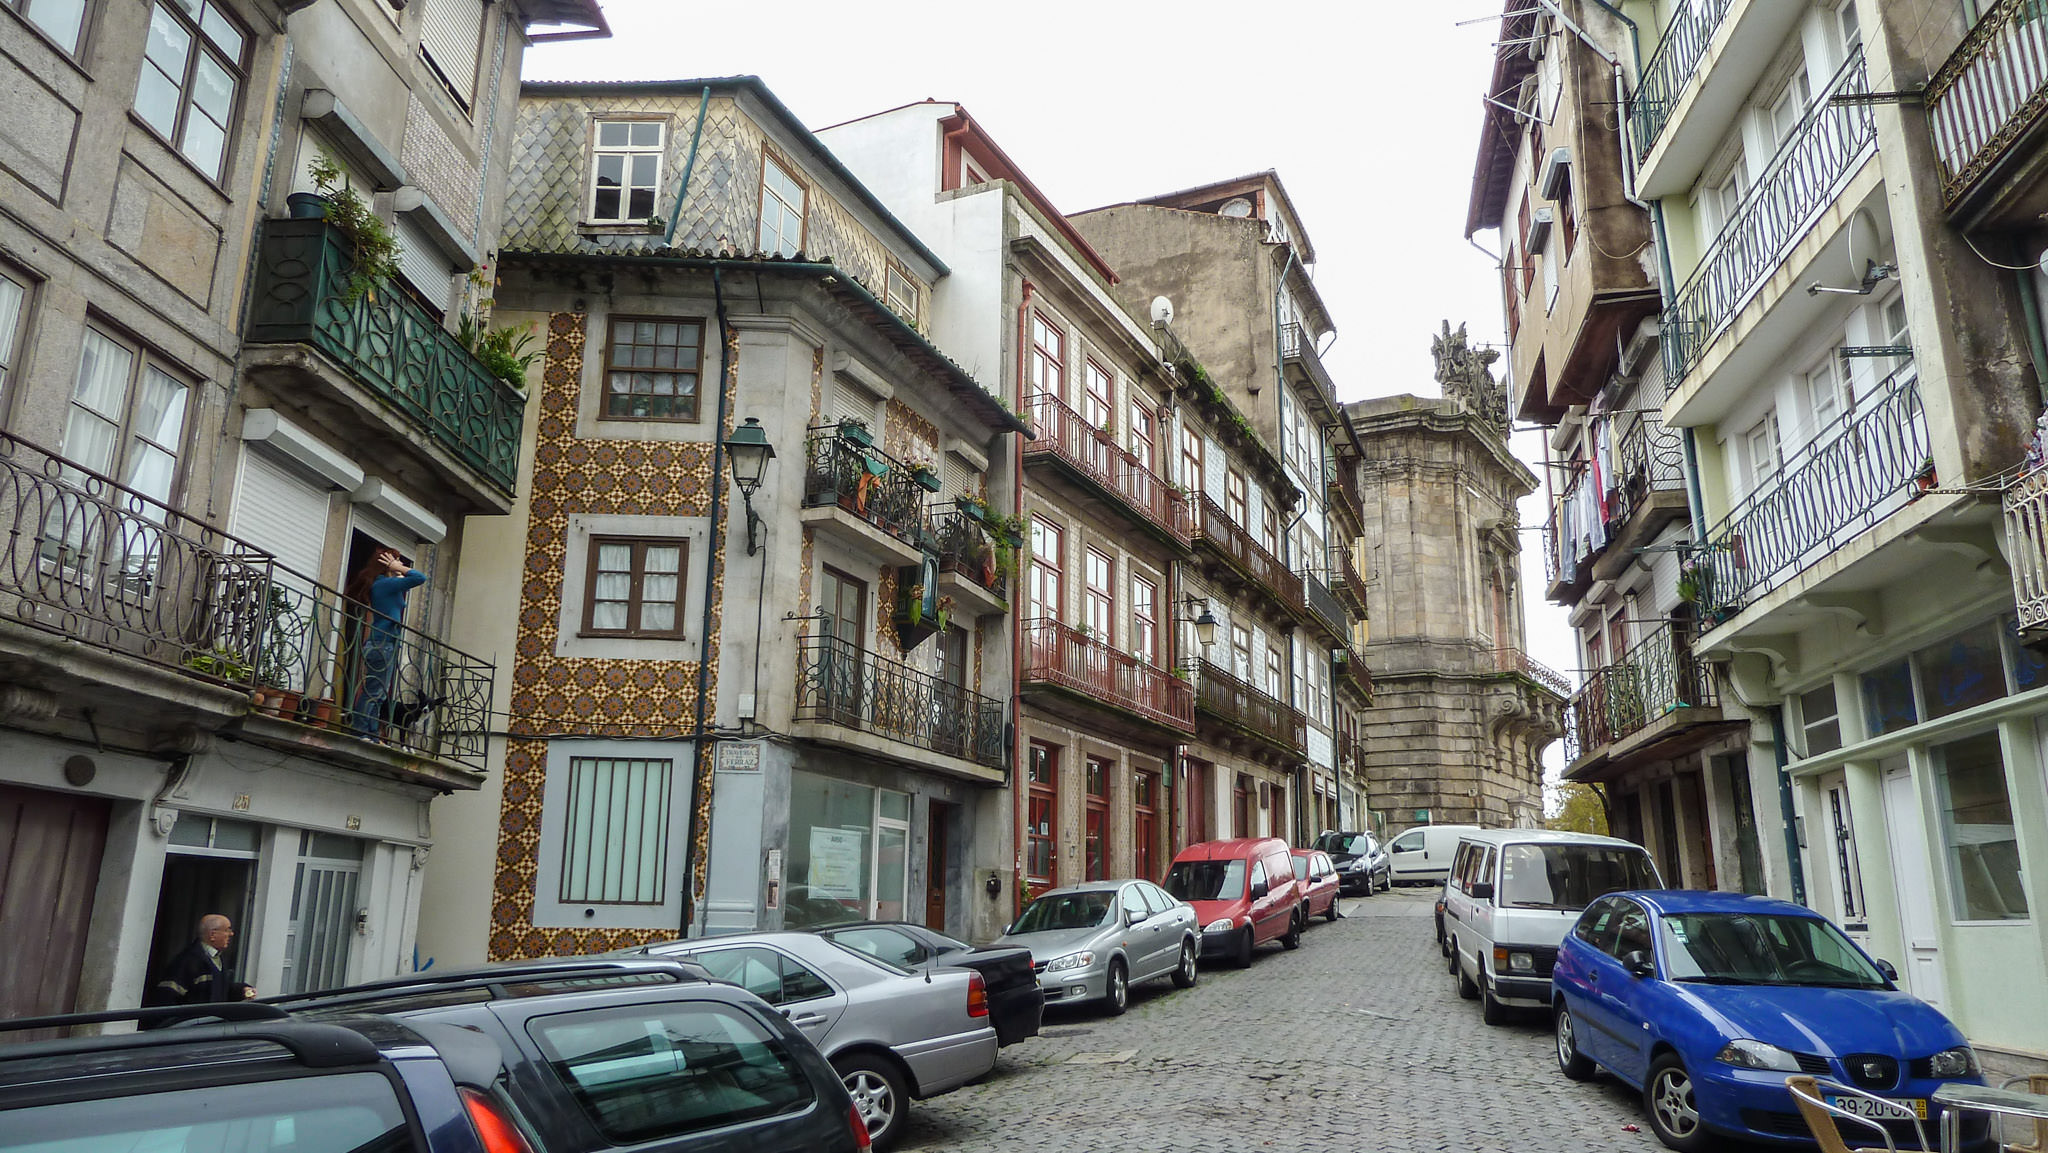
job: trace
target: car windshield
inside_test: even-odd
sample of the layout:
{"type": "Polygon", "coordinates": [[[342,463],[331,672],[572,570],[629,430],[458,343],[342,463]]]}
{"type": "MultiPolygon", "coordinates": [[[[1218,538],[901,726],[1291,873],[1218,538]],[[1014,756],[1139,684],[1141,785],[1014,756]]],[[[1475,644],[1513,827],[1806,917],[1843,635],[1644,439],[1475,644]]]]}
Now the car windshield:
{"type": "Polygon", "coordinates": [[[1314,846],[1318,850],[1335,854],[1362,855],[1370,855],[1377,847],[1370,833],[1357,832],[1353,833],[1325,832],[1319,836],[1314,846]]]}
{"type": "Polygon", "coordinates": [[[1171,895],[1182,901],[1213,900],[1234,900],[1244,896],[1245,864],[1243,860],[1234,859],[1225,861],[1216,860],[1176,862],[1171,868],[1164,886],[1171,895]]]}
{"type": "Polygon", "coordinates": [[[1014,934],[1092,928],[1105,924],[1113,908],[1114,893],[1107,890],[1047,895],[1032,901],[1009,931],[1014,934]]]}
{"type": "Polygon", "coordinates": [[[1661,888],[1646,853],[1637,847],[1578,844],[1510,844],[1503,850],[1500,889],[1495,899],[1500,906],[1578,911],[1606,893],[1624,890],[1661,888]]]}
{"type": "Polygon", "coordinates": [[[1667,973],[1672,980],[1704,983],[1785,985],[1872,989],[1886,987],[1887,981],[1833,923],[1815,917],[1736,913],[1669,914],[1661,920],[1661,939],[1667,973]]]}

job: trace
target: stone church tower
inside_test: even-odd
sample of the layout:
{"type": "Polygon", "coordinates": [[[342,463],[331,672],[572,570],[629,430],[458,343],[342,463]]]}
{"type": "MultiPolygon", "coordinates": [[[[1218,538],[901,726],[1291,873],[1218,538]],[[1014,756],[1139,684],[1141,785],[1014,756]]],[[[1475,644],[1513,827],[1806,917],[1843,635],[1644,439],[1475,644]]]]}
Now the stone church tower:
{"type": "Polygon", "coordinates": [[[1346,407],[1366,448],[1364,554],[1374,584],[1372,634],[1365,656],[1375,678],[1375,706],[1364,714],[1364,770],[1372,801],[1390,835],[1417,824],[1535,825],[1542,819],[1542,750],[1558,736],[1568,681],[1525,656],[1516,500],[1537,488],[1537,477],[1508,451],[1505,396],[1489,370],[1498,353],[1470,348],[1463,325],[1454,331],[1447,324],[1432,342],[1443,399],[1404,395],[1354,402],[1346,407]]]}

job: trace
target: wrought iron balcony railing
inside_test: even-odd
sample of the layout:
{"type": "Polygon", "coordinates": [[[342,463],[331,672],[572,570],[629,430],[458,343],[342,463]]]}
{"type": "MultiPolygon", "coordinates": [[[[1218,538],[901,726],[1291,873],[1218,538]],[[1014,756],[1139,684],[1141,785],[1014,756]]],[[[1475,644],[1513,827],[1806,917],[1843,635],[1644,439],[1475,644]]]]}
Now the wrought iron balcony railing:
{"type": "Polygon", "coordinates": [[[1662,492],[1683,492],[1685,483],[1682,435],[1677,430],[1665,427],[1659,415],[1641,412],[1616,442],[1614,457],[1616,473],[1609,502],[1608,518],[1611,525],[1624,526],[1651,494],[1662,492]]]}
{"type": "Polygon", "coordinates": [[[1362,657],[1357,654],[1353,647],[1348,644],[1335,650],[1333,654],[1333,670],[1340,684],[1347,682],[1360,692],[1369,704],[1372,698],[1374,686],[1372,676],[1362,657]]]}
{"type": "Polygon", "coordinates": [[[941,571],[955,573],[988,591],[998,598],[1007,599],[1007,577],[1000,561],[998,545],[985,525],[965,512],[959,504],[932,506],[930,519],[937,542],[941,571]]]}
{"type": "Polygon", "coordinates": [[[1036,438],[1025,443],[1026,460],[1036,456],[1053,456],[1113,497],[1136,517],[1186,546],[1192,531],[1185,496],[1116,443],[1110,433],[1096,427],[1053,395],[1038,392],[1027,400],[1028,413],[1036,429],[1036,438]]]}
{"type": "Polygon", "coordinates": [[[1531,658],[1522,650],[1513,646],[1499,646],[1492,652],[1495,672],[1520,674],[1557,693],[1560,697],[1569,696],[1572,690],[1569,679],[1555,670],[1531,658]]]}
{"type": "Polygon", "coordinates": [[[1189,682],[1156,665],[1117,650],[1102,639],[1083,635],[1078,629],[1050,618],[1036,618],[1023,622],[1026,665],[1021,679],[1026,683],[1056,685],[1178,731],[1193,733],[1193,689],[1189,682]]]}
{"type": "Polygon", "coordinates": [[[1680,629],[1669,623],[1659,626],[1626,652],[1619,661],[1595,671],[1567,704],[1567,764],[1586,758],[1681,709],[1714,707],[1719,704],[1715,679],[1709,664],[1694,657],[1680,629]]]}
{"type": "Polygon", "coordinates": [[[1643,67],[1636,93],[1629,102],[1635,162],[1639,165],[1653,149],[1706,48],[1731,6],[1732,0],[1697,0],[1693,3],[1679,6],[1650,60],[1643,67]]]}
{"type": "Polygon", "coordinates": [[[1331,559],[1330,569],[1341,578],[1335,585],[1335,590],[1340,597],[1348,598],[1359,617],[1364,618],[1369,616],[1370,610],[1367,585],[1354,564],[1350,549],[1334,547],[1329,550],[1331,559]]]}
{"type": "Polygon", "coordinates": [[[1662,315],[1662,345],[1667,381],[1675,389],[1698,360],[1712,336],[1728,323],[1826,209],[1842,185],[1875,146],[1875,120],[1871,106],[1861,103],[1836,103],[1836,98],[1869,94],[1865,59],[1859,50],[1849,58],[1790,133],[1662,315]]]}
{"type": "Polygon", "coordinates": [[[394,288],[385,287],[349,302],[347,289],[354,258],[338,231],[321,220],[274,220],[265,222],[247,338],[247,344],[307,344],[321,352],[410,421],[423,435],[468,465],[506,496],[514,491],[525,403],[520,392],[490,373],[431,313],[394,288]]]}
{"type": "Polygon", "coordinates": [[[2048,468],[2041,468],[2022,475],[2007,489],[2002,502],[2019,629],[2024,632],[2039,630],[2048,625],[2048,468]]]}
{"type": "Polygon", "coordinates": [[[2013,146],[2048,110],[2048,10],[2040,0],[1992,0],[1955,51],[1928,82],[1924,92],[1947,207],[1952,210],[1976,181],[2008,155],[2013,146]]]}
{"type": "Polygon", "coordinates": [[[1342,467],[1333,459],[1325,462],[1325,485],[1326,499],[1332,504],[1347,509],[1356,523],[1364,524],[1363,500],[1358,487],[1355,469],[1349,466],[1342,467]]]}
{"type": "Polygon", "coordinates": [[[0,547],[0,599],[15,622],[204,680],[249,690],[272,715],[363,737],[482,772],[494,666],[411,628],[372,620],[368,607],[281,565],[273,555],[12,435],[0,432],[0,507],[12,515],[11,527],[0,547]]]}
{"type": "Polygon", "coordinates": [[[1307,726],[1305,715],[1207,660],[1197,662],[1195,704],[1197,710],[1210,715],[1292,756],[1306,756],[1307,726]]]}
{"type": "Polygon", "coordinates": [[[1200,497],[1196,539],[1211,546],[1232,567],[1267,590],[1287,608],[1298,616],[1306,610],[1302,580],[1261,545],[1205,493],[1200,497]]]}
{"type": "Polygon", "coordinates": [[[1913,366],[1909,362],[1886,378],[1865,410],[1829,430],[1787,462],[1781,477],[1745,497],[1703,540],[1681,568],[1681,595],[1690,595],[1706,619],[1717,621],[1828,555],[1914,499],[1917,478],[1931,475],[1930,441],[1913,366]]]}
{"type": "Polygon", "coordinates": [[[1004,703],[908,665],[866,652],[856,643],[836,637],[816,636],[801,640],[794,719],[801,722],[820,722],[863,731],[911,746],[999,769],[1005,767],[1004,703]]]}
{"type": "Polygon", "coordinates": [[[1313,388],[1326,412],[1335,413],[1339,410],[1334,395],[1334,384],[1315,347],[1313,337],[1300,323],[1290,323],[1280,327],[1282,365],[1297,364],[1303,377],[1313,388]]]}
{"type": "Polygon", "coordinates": [[[1332,636],[1341,640],[1349,636],[1348,617],[1340,601],[1325,581],[1328,576],[1326,572],[1309,571],[1301,575],[1306,605],[1312,615],[1326,627],[1332,636]]]}
{"type": "Polygon", "coordinates": [[[820,425],[807,430],[804,501],[807,508],[837,506],[910,544],[922,544],[926,529],[926,490],[916,482],[909,467],[868,444],[861,443],[855,432],[843,425],[820,425]]]}

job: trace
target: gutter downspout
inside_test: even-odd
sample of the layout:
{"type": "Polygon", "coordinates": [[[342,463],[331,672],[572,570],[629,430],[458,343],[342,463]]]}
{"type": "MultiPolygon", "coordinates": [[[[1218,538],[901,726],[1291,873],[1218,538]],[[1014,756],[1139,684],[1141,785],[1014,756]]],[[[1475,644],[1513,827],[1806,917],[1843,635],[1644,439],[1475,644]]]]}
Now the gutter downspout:
{"type": "MultiPolygon", "coordinates": [[[[697,154],[711,90],[707,84],[700,93],[699,110],[685,167],[676,199],[675,205],[663,237],[663,247],[672,247],[681,216],[697,154]]],[[[714,271],[714,287],[718,282],[714,271]]]]}
{"type": "Polygon", "coordinates": [[[2037,377],[2037,384],[2044,403],[2048,403],[2048,341],[2044,341],[2039,295],[2033,282],[2033,268],[2014,272],[2025,317],[2025,325],[2031,354],[2037,377]]]}
{"type": "Polygon", "coordinates": [[[1803,904],[1807,902],[1791,784],[1786,768],[1789,762],[1783,705],[1769,707],[1779,790],[1782,824],[1788,858],[1789,878],[1795,903],[1803,904]]]}
{"type": "MultiPolygon", "coordinates": [[[[724,438],[728,417],[728,398],[737,386],[738,366],[730,346],[730,333],[719,268],[713,265],[712,273],[719,344],[723,364],[719,386],[712,460],[712,477],[704,602],[700,630],[700,648],[694,704],[697,777],[707,784],[701,808],[704,814],[707,881],[711,828],[711,792],[713,743],[707,735],[709,668],[713,655],[708,646],[714,623],[714,599],[708,592],[716,587],[724,540],[721,518],[724,489],[724,438]]],[[[684,874],[689,880],[684,892],[681,930],[687,938],[695,917],[696,869],[695,847],[697,830],[693,828],[685,845],[684,874]]],[[[692,804],[692,824],[700,806],[692,804]]]]}
{"type": "MultiPolygon", "coordinates": [[[[1029,769],[1026,735],[1021,722],[1021,694],[1017,691],[1023,656],[1022,623],[1012,612],[1012,681],[1011,692],[1013,832],[1017,865],[1012,887],[1013,919],[1022,913],[1024,888],[1028,881],[1026,858],[1029,781],[1015,782],[1014,768],[1029,769]]],[[[1023,277],[1017,324],[1016,377],[1017,395],[1021,408],[1025,393],[1029,323],[1035,286],[1028,277],[1023,277]]],[[[1023,439],[1022,435],[1012,438],[1013,488],[1012,515],[1022,522],[1023,500],[1023,439]]],[[[1018,571],[1015,576],[1020,592],[1024,584],[1024,550],[1017,550],[1018,571]]],[[[1058,852],[1056,841],[1052,851],[1058,852]]]]}

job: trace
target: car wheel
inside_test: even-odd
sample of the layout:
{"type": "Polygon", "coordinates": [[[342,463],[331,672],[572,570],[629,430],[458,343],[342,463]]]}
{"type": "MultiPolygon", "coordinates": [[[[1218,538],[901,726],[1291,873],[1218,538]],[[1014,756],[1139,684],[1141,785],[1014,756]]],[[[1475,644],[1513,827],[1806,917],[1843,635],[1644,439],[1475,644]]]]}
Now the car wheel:
{"type": "Polygon", "coordinates": [[[1498,1000],[1490,987],[1483,987],[1481,991],[1482,1011],[1482,1021],[1489,1026],[1499,1026],[1507,1023],[1510,1016],[1510,1008],[1498,1000]]]}
{"type": "Polygon", "coordinates": [[[1644,1093],[1645,1103],[1653,1132],[1667,1146],[1685,1153],[1703,1153],[1713,1142],[1701,1120],[1694,1094],[1694,1085],[1682,1062],[1675,1054],[1667,1053],[1653,1062],[1644,1093]]]}
{"type": "Polygon", "coordinates": [[[1186,989],[1194,986],[1198,981],[1197,950],[1193,940],[1183,942],[1179,964],[1172,974],[1172,981],[1177,988],[1186,989]]]}
{"type": "Polygon", "coordinates": [[[1341,916],[1339,907],[1340,903],[1340,897],[1333,897],[1325,912],[1325,917],[1327,921],[1333,922],[1341,916]]]}
{"type": "Polygon", "coordinates": [[[1456,976],[1459,972],[1459,964],[1456,949],[1456,943],[1453,937],[1445,936],[1444,941],[1444,955],[1447,959],[1446,972],[1456,976]]]}
{"type": "Polygon", "coordinates": [[[1479,995],[1479,988],[1474,979],[1465,973],[1454,950],[1452,964],[1457,979],[1458,993],[1461,998],[1467,1000],[1477,999],[1479,995]]]}
{"type": "Polygon", "coordinates": [[[1282,946],[1288,950],[1294,950],[1300,947],[1306,918],[1298,907],[1290,916],[1290,924],[1288,930],[1280,939],[1282,946]]]}
{"type": "Polygon", "coordinates": [[[866,1125],[872,1147],[876,1150],[887,1150],[899,1136],[907,1117],[909,1100],[900,1076],[886,1059],[862,1052],[835,1059],[833,1064],[853,1102],[856,1111],[866,1125]]]}
{"type": "Polygon", "coordinates": [[[1111,960],[1109,965],[1104,1002],[1107,1014],[1111,1016],[1122,1015],[1127,1007],[1128,1001],[1128,979],[1126,967],[1123,960],[1111,960]]]}
{"type": "Polygon", "coordinates": [[[1255,944],[1252,927],[1248,923],[1243,929],[1240,936],[1235,958],[1236,968],[1247,969],[1251,966],[1255,944]]]}
{"type": "Polygon", "coordinates": [[[1581,1082],[1591,1079],[1595,1070],[1594,1062],[1579,1052],[1576,1046],[1575,1022],[1567,1007],[1560,1001],[1555,1014],[1554,1033],[1557,1060],[1560,1070],[1567,1079],[1581,1082]]]}

